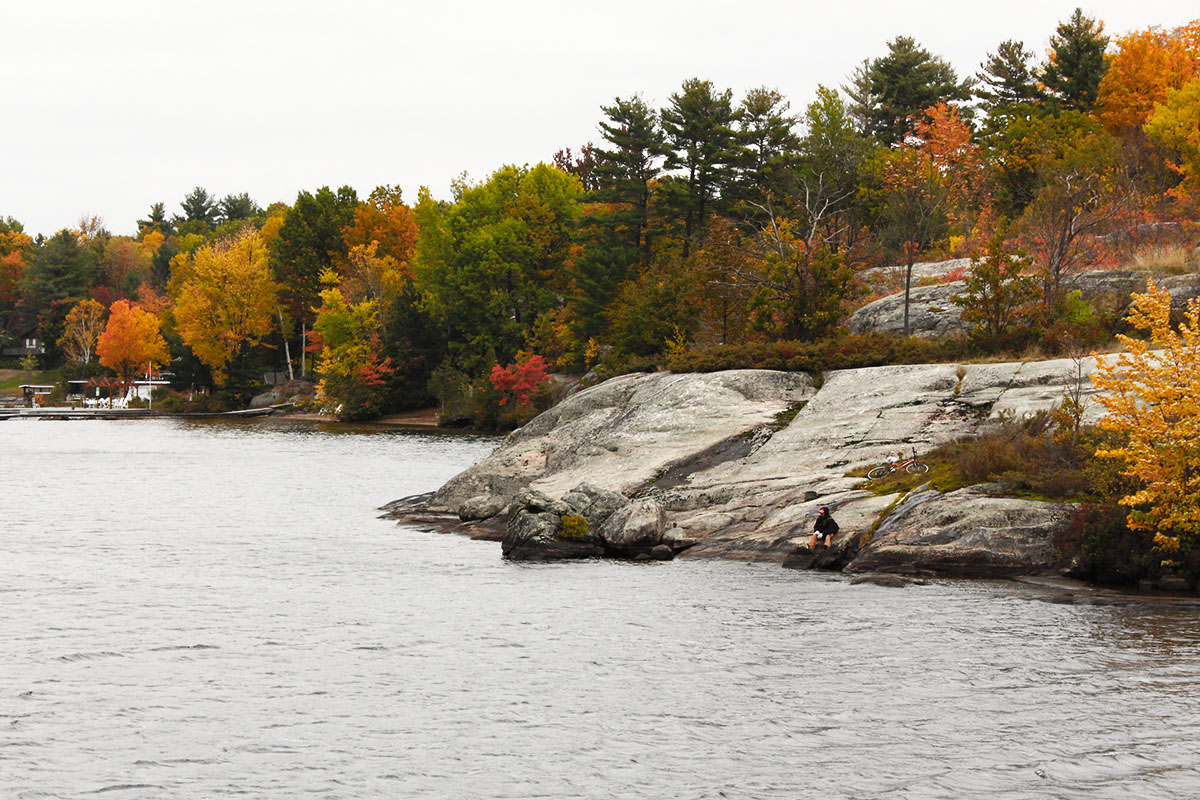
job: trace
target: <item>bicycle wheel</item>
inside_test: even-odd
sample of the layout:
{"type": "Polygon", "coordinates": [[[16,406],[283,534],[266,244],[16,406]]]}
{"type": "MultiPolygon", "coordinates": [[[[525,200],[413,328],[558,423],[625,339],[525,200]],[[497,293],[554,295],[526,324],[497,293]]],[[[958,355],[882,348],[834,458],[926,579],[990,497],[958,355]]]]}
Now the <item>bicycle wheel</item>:
{"type": "Polygon", "coordinates": [[[916,462],[909,464],[906,468],[906,472],[913,474],[923,474],[929,472],[930,468],[928,464],[916,462]]]}
{"type": "Polygon", "coordinates": [[[886,466],[879,466],[870,470],[867,474],[868,480],[874,480],[882,478],[892,471],[886,466]]]}

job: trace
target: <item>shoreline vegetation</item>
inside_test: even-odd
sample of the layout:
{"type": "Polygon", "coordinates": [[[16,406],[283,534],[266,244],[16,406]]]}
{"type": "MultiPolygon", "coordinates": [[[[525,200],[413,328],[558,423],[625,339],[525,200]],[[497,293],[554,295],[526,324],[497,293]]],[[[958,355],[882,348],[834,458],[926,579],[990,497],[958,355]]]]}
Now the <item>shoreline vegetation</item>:
{"type": "MultiPolygon", "coordinates": [[[[33,234],[11,215],[0,219],[0,394],[42,384],[39,404],[59,404],[70,394],[177,412],[216,413],[286,402],[348,422],[428,425],[431,405],[441,425],[534,435],[580,396],[603,396],[652,376],[709,375],[715,387],[738,371],[779,372],[818,398],[850,373],[938,375],[922,396],[894,385],[917,408],[934,396],[975,445],[977,482],[894,499],[854,497],[864,530],[879,531],[888,502],[917,519],[980,482],[1013,486],[1024,506],[993,509],[1057,515],[1064,503],[1100,506],[1055,547],[1074,550],[1097,578],[1106,570],[1130,580],[1196,577],[1200,569],[1200,407],[1170,387],[1193,379],[1200,279],[1200,23],[1113,32],[1078,8],[1037,44],[1003,40],[968,77],[908,36],[897,36],[837,87],[821,85],[803,110],[768,85],[735,95],[707,78],[688,78],[659,105],[636,93],[601,106],[595,130],[536,164],[502,165],[481,179],[458,178],[448,199],[380,184],[363,199],[352,186],[299,191],[294,201],[261,205],[245,193],[220,196],[197,185],[172,212],[154,201],[133,236],[114,235],[94,216],[48,236],[33,234]],[[1046,426],[997,438],[959,419],[992,402],[969,390],[974,380],[1020,363],[1020,375],[1045,371],[1055,358],[1076,364],[1075,377],[1040,404],[1046,426]],[[1083,362],[1114,351],[1093,380],[1108,414],[1085,422],[1083,362]],[[1039,474],[1041,462],[1087,445],[1054,475],[1039,474]],[[1076,475],[1075,495],[1053,484],[1076,475]],[[1104,489],[1097,475],[1119,473],[1104,489]]],[[[706,535],[694,547],[715,546],[727,532],[730,552],[753,541],[762,523],[722,508],[729,481],[715,494],[691,496],[706,535]]],[[[779,420],[726,431],[725,455],[798,435],[779,420]]],[[[565,529],[593,550],[616,547],[633,533],[595,538],[572,519],[565,529]]],[[[690,429],[692,408],[684,403],[653,430],[690,429]]],[[[837,471],[810,475],[812,493],[849,478],[837,471]]],[[[949,446],[932,422],[929,434],[892,443],[949,446]]],[[[552,540],[558,528],[540,507],[529,512],[552,540]]],[[[1042,532],[1021,547],[1049,542],[1051,520],[1039,518],[1042,532]]],[[[886,422],[858,409],[882,428],[907,419],[899,406],[886,422]]],[[[942,469],[964,471],[965,446],[942,469]]],[[[818,461],[841,444],[803,452],[818,461]]],[[[863,554],[883,552],[877,540],[860,543],[863,554]]],[[[487,492],[513,506],[512,492],[487,492]]]]}

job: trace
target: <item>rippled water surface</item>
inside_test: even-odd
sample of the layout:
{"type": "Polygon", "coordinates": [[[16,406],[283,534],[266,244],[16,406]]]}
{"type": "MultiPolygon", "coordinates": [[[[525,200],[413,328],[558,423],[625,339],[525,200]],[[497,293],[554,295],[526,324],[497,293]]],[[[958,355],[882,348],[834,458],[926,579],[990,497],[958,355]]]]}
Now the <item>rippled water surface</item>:
{"type": "Polygon", "coordinates": [[[1200,614],[1186,609],[1079,607],[1033,602],[1037,589],[1004,583],[948,582],[898,589],[850,585],[838,576],[799,574],[768,565],[723,562],[512,564],[501,561],[498,544],[403,529],[375,518],[379,504],[434,487],[493,448],[492,439],[282,423],[70,422],[8,421],[0,424],[0,797],[211,798],[215,797],[744,798],[1180,798],[1200,796],[1200,614]]]}

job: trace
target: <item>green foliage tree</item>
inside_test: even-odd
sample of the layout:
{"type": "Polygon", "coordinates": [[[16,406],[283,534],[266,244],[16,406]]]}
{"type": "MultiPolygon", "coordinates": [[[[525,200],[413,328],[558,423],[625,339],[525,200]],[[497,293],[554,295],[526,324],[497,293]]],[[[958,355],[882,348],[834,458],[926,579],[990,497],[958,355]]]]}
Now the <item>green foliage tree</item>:
{"type": "Polygon", "coordinates": [[[180,205],[184,214],[175,218],[175,223],[181,233],[206,233],[210,227],[218,221],[219,213],[217,199],[202,187],[198,186],[186,195],[180,205]]]}
{"type": "Polygon", "coordinates": [[[989,53],[977,74],[978,83],[975,93],[979,100],[979,108],[985,114],[979,137],[986,143],[991,137],[1003,135],[1013,120],[1027,117],[1035,110],[1040,110],[1044,97],[1031,64],[1034,54],[1026,50],[1022,42],[1007,39],[999,45],[995,53],[989,53]]]}
{"type": "Polygon", "coordinates": [[[670,342],[686,342],[691,340],[700,323],[697,309],[701,302],[702,294],[694,273],[674,264],[655,264],[650,270],[623,285],[613,313],[612,339],[615,346],[624,353],[645,357],[665,353],[670,342]]]}
{"type": "Polygon", "coordinates": [[[971,98],[973,79],[969,78],[960,82],[952,66],[945,60],[920,47],[912,37],[899,36],[888,43],[889,53],[881,58],[866,60],[854,73],[846,90],[852,101],[852,111],[864,132],[889,145],[901,141],[909,131],[913,122],[922,116],[927,109],[941,103],[964,103],[971,98]]]}
{"type": "Polygon", "coordinates": [[[172,235],[175,231],[173,223],[167,216],[164,203],[157,202],[152,204],[150,211],[146,219],[137,220],[139,232],[139,237],[144,237],[147,232],[156,231],[166,236],[172,235]]]}
{"type": "Polygon", "coordinates": [[[784,201],[787,197],[790,174],[798,158],[799,138],[795,130],[798,121],[795,115],[790,114],[790,104],[780,92],[765,86],[748,91],[737,109],[735,177],[730,192],[732,201],[741,201],[740,215],[761,218],[765,207],[776,201],[784,201]]]}
{"type": "Polygon", "coordinates": [[[605,214],[596,215],[596,223],[616,232],[618,241],[627,242],[634,250],[642,268],[648,266],[651,257],[650,208],[653,181],[660,175],[660,160],[665,152],[665,140],[658,123],[658,114],[636,95],[628,99],[615,98],[613,105],[602,107],[607,119],[598,123],[607,146],[595,149],[597,188],[588,194],[588,199],[614,204],[614,209],[605,214]]]}
{"type": "Polygon", "coordinates": [[[416,256],[418,285],[426,297],[426,308],[445,333],[455,365],[473,376],[480,376],[498,360],[511,361],[524,345],[539,315],[559,304],[568,287],[572,231],[582,193],[578,179],[554,167],[542,164],[532,167],[503,166],[484,183],[472,186],[460,183],[455,203],[440,204],[423,190],[415,209],[420,231],[416,256]]]}
{"type": "Polygon", "coordinates": [[[718,91],[710,81],[693,78],[685,81],[680,92],[673,93],[669,99],[669,105],[661,111],[661,122],[669,150],[666,162],[667,169],[679,171],[678,177],[664,186],[665,197],[683,221],[682,242],[682,256],[687,258],[697,238],[701,238],[715,201],[730,184],[737,155],[733,125],[737,119],[730,90],[718,91]]]}
{"type": "Polygon", "coordinates": [[[311,325],[321,289],[320,276],[325,270],[335,269],[347,251],[342,231],[352,223],[358,202],[355,190],[347,185],[334,192],[326,185],[312,194],[305,191],[299,193],[295,203],[285,214],[277,236],[272,243],[272,266],[275,278],[281,286],[283,298],[293,318],[311,325]]]}
{"type": "Polygon", "coordinates": [[[1038,75],[1050,100],[1061,109],[1091,112],[1099,95],[1099,87],[1107,68],[1105,53],[1110,38],[1104,35],[1104,23],[1083,15],[1082,9],[1077,7],[1069,19],[1060,23],[1050,41],[1050,56],[1038,75]]]}
{"type": "Polygon", "coordinates": [[[255,201],[251,199],[246,192],[236,195],[228,194],[216,204],[216,219],[225,224],[236,221],[250,219],[259,214],[261,210],[255,201]]]}
{"type": "Polygon", "coordinates": [[[797,210],[797,220],[803,224],[805,241],[815,244],[819,242],[835,252],[847,252],[859,233],[866,215],[863,199],[864,167],[876,145],[857,130],[849,109],[836,90],[819,85],[816,99],[807,107],[804,117],[804,133],[799,146],[799,164],[790,173],[795,185],[789,189],[790,205],[797,210]]]}
{"type": "Polygon", "coordinates": [[[96,267],[92,252],[81,246],[78,237],[70,231],[63,229],[48,239],[35,251],[19,285],[19,290],[24,300],[27,311],[35,316],[49,309],[51,302],[84,296],[94,283],[96,267]]]}

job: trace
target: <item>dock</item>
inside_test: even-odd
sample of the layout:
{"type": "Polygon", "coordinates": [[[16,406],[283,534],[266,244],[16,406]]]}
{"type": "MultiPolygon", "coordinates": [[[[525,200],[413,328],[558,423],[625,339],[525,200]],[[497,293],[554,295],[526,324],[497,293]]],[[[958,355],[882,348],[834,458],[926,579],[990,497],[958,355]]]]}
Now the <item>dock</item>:
{"type": "Polygon", "coordinates": [[[160,412],[149,409],[118,409],[53,407],[0,409],[0,421],[15,419],[46,420],[120,420],[154,418],[211,419],[232,419],[251,418],[271,415],[280,410],[291,407],[291,403],[271,407],[224,412],[160,412]]]}

